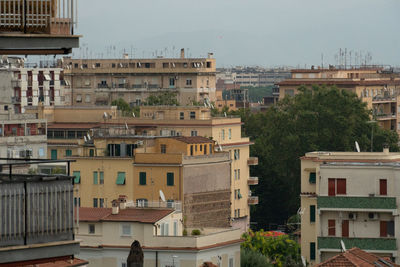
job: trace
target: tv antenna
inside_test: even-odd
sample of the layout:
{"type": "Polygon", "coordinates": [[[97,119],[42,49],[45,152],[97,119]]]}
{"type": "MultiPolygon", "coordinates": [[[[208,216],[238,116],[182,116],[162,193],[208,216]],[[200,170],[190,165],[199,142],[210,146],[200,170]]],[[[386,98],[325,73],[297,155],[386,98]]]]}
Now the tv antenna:
{"type": "Polygon", "coordinates": [[[359,142],[355,141],[355,146],[358,153],[360,152],[360,148],[358,143],[359,142]]]}

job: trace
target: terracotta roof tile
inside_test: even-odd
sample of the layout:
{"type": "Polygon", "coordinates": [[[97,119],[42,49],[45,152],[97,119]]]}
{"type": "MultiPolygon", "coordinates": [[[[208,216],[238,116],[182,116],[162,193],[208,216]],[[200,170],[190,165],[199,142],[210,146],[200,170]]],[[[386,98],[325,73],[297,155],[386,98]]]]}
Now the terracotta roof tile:
{"type": "Polygon", "coordinates": [[[79,208],[79,221],[90,221],[94,222],[103,221],[118,221],[133,222],[150,223],[154,223],[158,221],[174,211],[171,209],[165,209],[127,208],[122,210],[120,209],[118,214],[115,215],[111,214],[112,210],[111,208],[79,208]]]}

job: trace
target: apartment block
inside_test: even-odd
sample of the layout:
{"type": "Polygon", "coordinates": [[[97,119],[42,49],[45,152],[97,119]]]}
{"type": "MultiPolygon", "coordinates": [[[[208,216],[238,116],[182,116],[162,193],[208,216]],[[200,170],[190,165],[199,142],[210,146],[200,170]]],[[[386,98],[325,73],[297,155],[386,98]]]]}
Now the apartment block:
{"type": "Polygon", "coordinates": [[[240,86],[256,86],[254,87],[270,86],[275,84],[290,77],[290,71],[285,68],[273,68],[251,67],[236,67],[231,69],[222,68],[217,70],[217,79],[221,79],[227,84],[232,84],[240,86]]]}
{"type": "Polygon", "coordinates": [[[393,71],[377,67],[363,68],[337,69],[333,67],[327,69],[320,69],[316,68],[308,69],[300,69],[292,70],[291,78],[278,83],[279,87],[279,100],[288,95],[291,96],[297,94],[297,89],[301,86],[310,87],[314,85],[320,85],[335,86],[340,89],[344,89],[356,94],[362,101],[367,103],[368,108],[373,111],[373,116],[383,128],[395,131],[400,132],[400,101],[399,96],[400,74],[393,71]]]}
{"type": "Polygon", "coordinates": [[[61,63],[66,75],[66,79],[70,85],[69,92],[66,96],[66,103],[74,106],[103,105],[109,105],[114,100],[122,98],[133,107],[135,105],[140,106],[151,95],[156,95],[164,93],[173,93],[177,95],[178,102],[182,105],[192,104],[194,102],[215,101],[216,82],[215,75],[216,70],[215,67],[216,62],[210,52],[208,58],[186,58],[182,49],[181,58],[132,59],[130,59],[126,56],[122,59],[80,59],[64,58],[63,62],[61,63]]]}
{"type": "Polygon", "coordinates": [[[400,222],[398,217],[399,211],[400,196],[398,188],[400,169],[400,153],[390,153],[387,148],[382,152],[315,152],[307,153],[301,160],[301,208],[299,212],[301,216],[301,254],[312,264],[320,263],[343,251],[342,240],[346,250],[356,247],[379,256],[391,258],[394,262],[399,263],[399,249],[400,241],[398,231],[400,222]]]}
{"type": "MultiPolygon", "coordinates": [[[[258,204],[258,197],[251,193],[251,186],[258,185],[258,177],[250,177],[250,167],[258,164],[258,159],[249,156],[249,147],[251,143],[249,139],[241,136],[241,121],[239,117],[212,117],[210,109],[199,106],[176,107],[172,106],[157,107],[153,106],[141,106],[140,117],[121,117],[115,109],[100,107],[46,107],[41,114],[49,120],[48,141],[48,153],[56,158],[63,158],[67,155],[83,155],[79,143],[83,142],[85,134],[94,134],[98,131],[109,128],[109,132],[104,132],[103,137],[111,135],[131,135],[139,138],[155,136],[199,136],[208,138],[215,141],[214,150],[228,152],[231,163],[230,167],[231,203],[231,216],[234,227],[239,227],[244,230],[248,229],[250,221],[250,206],[258,204]],[[107,114],[107,118],[102,117],[107,114]]],[[[90,150],[86,150],[87,156],[91,155],[90,150]]],[[[94,150],[92,155],[96,155],[94,150]]]]}
{"type": "Polygon", "coordinates": [[[127,260],[133,239],[139,241],[144,255],[144,266],[169,266],[196,267],[200,266],[205,262],[212,262],[222,267],[240,267],[240,240],[241,231],[237,229],[202,229],[200,235],[192,236],[190,232],[188,236],[182,236],[182,214],[171,209],[146,207],[136,208],[125,206],[124,202],[121,207],[116,206],[112,208],[79,208],[79,228],[75,236],[83,241],[79,257],[89,261],[89,266],[110,267],[116,267],[127,266],[127,260]]]}

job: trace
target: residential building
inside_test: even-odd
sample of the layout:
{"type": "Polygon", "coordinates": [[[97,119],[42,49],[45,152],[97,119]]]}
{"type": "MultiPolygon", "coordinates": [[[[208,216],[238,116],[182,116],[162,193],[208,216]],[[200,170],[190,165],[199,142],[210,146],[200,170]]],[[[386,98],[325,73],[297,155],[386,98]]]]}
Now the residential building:
{"type": "Polygon", "coordinates": [[[36,166],[49,160],[14,159],[12,162],[0,163],[0,197],[1,201],[0,210],[1,223],[0,228],[1,235],[0,244],[0,265],[9,266],[69,266],[87,266],[88,262],[73,257],[80,252],[80,241],[75,240],[74,231],[73,186],[71,175],[51,175],[20,173],[14,172],[18,167],[27,165],[36,166]]]}
{"type": "Polygon", "coordinates": [[[116,206],[112,208],[79,208],[79,227],[76,237],[82,240],[81,252],[78,256],[89,261],[89,266],[126,267],[126,261],[133,241],[138,240],[144,253],[144,266],[166,266],[197,267],[206,261],[215,263],[222,267],[240,267],[240,255],[241,231],[237,229],[203,229],[200,235],[194,236],[182,236],[182,214],[170,209],[121,207],[116,206]]]}
{"type": "Polygon", "coordinates": [[[110,105],[112,101],[117,99],[122,98],[132,106],[139,105],[146,101],[147,97],[164,93],[173,93],[177,95],[178,102],[182,105],[187,105],[196,102],[203,102],[207,100],[214,102],[216,89],[215,66],[216,62],[211,53],[209,53],[207,58],[185,58],[184,51],[182,48],[181,58],[132,59],[125,55],[123,59],[78,59],[66,58],[60,63],[65,71],[65,78],[70,85],[66,98],[66,102],[73,106],[81,106],[110,105]]]}
{"type": "Polygon", "coordinates": [[[18,0],[2,0],[0,10],[0,55],[44,55],[67,54],[72,52],[72,48],[79,48],[79,40],[80,36],[74,35],[74,30],[77,20],[77,0],[26,0],[22,1],[18,0]]]}
{"type": "Polygon", "coordinates": [[[400,239],[398,232],[400,222],[398,217],[400,196],[398,188],[400,169],[400,153],[390,153],[387,148],[382,152],[315,152],[307,153],[301,159],[301,211],[301,253],[308,261],[314,264],[322,262],[334,256],[342,251],[341,240],[347,248],[357,247],[380,257],[390,257],[396,264],[400,262],[398,255],[400,239]]]}
{"type": "Polygon", "coordinates": [[[114,133],[127,134],[126,125],[132,135],[145,136],[200,136],[209,138],[217,142],[214,149],[228,152],[231,160],[230,174],[231,180],[231,217],[233,221],[233,226],[245,230],[249,228],[250,220],[250,206],[258,203],[258,197],[251,194],[250,186],[258,185],[258,177],[250,177],[250,166],[258,164],[258,159],[249,156],[249,147],[251,143],[249,139],[241,136],[241,121],[239,117],[212,117],[210,109],[199,106],[176,107],[170,106],[157,107],[153,106],[141,106],[140,117],[120,117],[116,111],[100,107],[92,108],[78,107],[66,108],[55,107],[45,108],[43,112],[49,121],[48,139],[48,155],[55,154],[60,158],[64,158],[68,150],[73,155],[81,155],[79,148],[79,142],[83,142],[83,135],[88,133],[92,134],[91,129],[111,128],[114,133]],[[110,115],[105,120],[103,116],[104,112],[110,115]],[[82,114],[82,119],[74,114],[82,114]]]}
{"type": "Polygon", "coordinates": [[[279,87],[279,99],[283,98],[287,95],[292,96],[298,93],[297,89],[301,86],[310,87],[314,85],[320,85],[335,86],[340,89],[344,89],[356,94],[362,101],[367,103],[367,107],[373,111],[373,116],[383,128],[393,130],[400,133],[400,108],[399,110],[400,102],[399,96],[400,80],[400,75],[390,70],[378,67],[362,68],[353,68],[347,69],[341,68],[337,69],[331,66],[329,69],[316,68],[306,69],[300,69],[292,70],[291,78],[278,83],[279,87]]]}
{"type": "Polygon", "coordinates": [[[378,266],[387,267],[395,267],[400,266],[386,258],[382,258],[370,253],[368,253],[358,248],[352,248],[341,253],[315,266],[316,267],[333,267],[337,266],[352,267],[374,267],[378,266]]]}
{"type": "Polygon", "coordinates": [[[75,183],[79,191],[75,196],[82,207],[106,207],[111,205],[111,201],[121,195],[125,195],[129,199],[134,200],[136,206],[159,206],[166,202],[167,206],[179,205],[185,217],[185,227],[230,227],[230,161],[229,154],[225,152],[214,152],[214,141],[204,137],[185,137],[181,136],[173,137],[135,137],[124,135],[116,135],[103,138],[98,136],[105,132],[102,128],[100,132],[96,131],[91,141],[83,145],[82,156],[74,157],[68,157],[77,160],[70,165],[76,178],[75,183]]]}

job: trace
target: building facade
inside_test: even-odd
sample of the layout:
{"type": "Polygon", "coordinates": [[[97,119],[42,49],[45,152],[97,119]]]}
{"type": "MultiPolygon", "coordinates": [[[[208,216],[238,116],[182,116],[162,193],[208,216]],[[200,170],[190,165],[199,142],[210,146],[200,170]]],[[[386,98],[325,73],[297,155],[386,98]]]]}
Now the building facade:
{"type": "Polygon", "coordinates": [[[307,153],[301,160],[301,253],[308,261],[314,264],[328,259],[342,251],[341,240],[347,249],[356,247],[375,254],[381,257],[390,257],[398,264],[399,260],[398,256],[400,241],[398,231],[400,221],[398,217],[400,196],[397,189],[400,171],[399,167],[400,153],[389,153],[387,148],[382,152],[364,152],[360,153],[348,152],[317,152],[307,153]]]}
{"type": "Polygon", "coordinates": [[[101,105],[110,105],[112,101],[117,99],[122,98],[132,106],[139,106],[151,95],[156,95],[164,93],[172,93],[177,95],[178,102],[182,105],[187,105],[196,102],[215,101],[216,82],[215,73],[216,72],[215,65],[217,63],[210,52],[208,58],[185,58],[183,50],[180,58],[134,59],[129,59],[127,56],[123,59],[77,59],[65,58],[61,64],[65,71],[66,79],[70,85],[66,95],[66,101],[68,105],[76,106],[101,105]]]}

